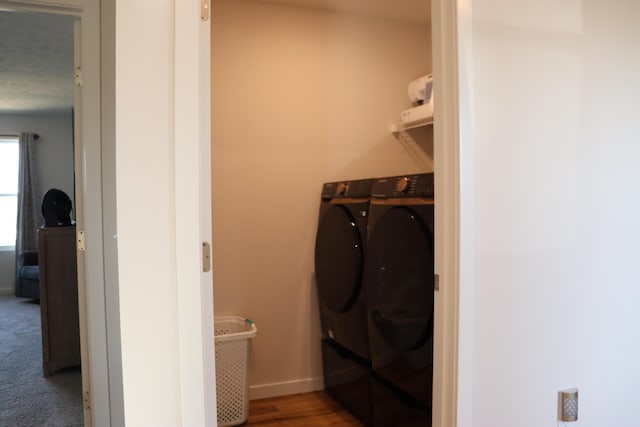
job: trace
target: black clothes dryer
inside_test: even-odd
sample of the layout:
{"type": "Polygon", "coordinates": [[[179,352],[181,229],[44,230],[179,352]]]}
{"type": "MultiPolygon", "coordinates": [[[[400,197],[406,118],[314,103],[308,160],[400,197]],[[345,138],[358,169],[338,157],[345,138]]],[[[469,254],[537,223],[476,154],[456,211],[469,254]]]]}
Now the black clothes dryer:
{"type": "Polygon", "coordinates": [[[355,180],[342,182],[328,183],[323,185],[318,227],[315,249],[315,269],[320,308],[320,314],[323,336],[333,340],[365,360],[370,360],[367,336],[367,323],[366,304],[362,290],[362,278],[369,206],[369,197],[373,180],[355,180]]]}
{"type": "Polygon", "coordinates": [[[431,426],[433,353],[434,273],[434,189],[433,174],[420,174],[377,179],[373,185],[371,195],[367,249],[363,279],[368,305],[368,329],[373,373],[386,388],[414,407],[421,408],[424,419],[419,422],[426,426],[431,426]]]}
{"type": "Polygon", "coordinates": [[[369,197],[373,180],[349,181],[323,184],[315,251],[315,267],[322,332],[322,354],[325,391],[366,426],[372,426],[371,386],[371,366],[368,341],[366,304],[362,283],[369,205],[369,197]]]}

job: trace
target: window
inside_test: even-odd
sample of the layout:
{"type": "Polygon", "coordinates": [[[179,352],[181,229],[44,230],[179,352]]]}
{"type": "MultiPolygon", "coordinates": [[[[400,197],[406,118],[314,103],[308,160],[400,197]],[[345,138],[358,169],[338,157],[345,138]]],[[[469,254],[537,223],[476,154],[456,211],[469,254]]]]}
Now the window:
{"type": "Polygon", "coordinates": [[[0,137],[0,248],[7,249],[15,247],[16,233],[17,211],[18,175],[19,157],[19,148],[18,137],[0,137]]]}

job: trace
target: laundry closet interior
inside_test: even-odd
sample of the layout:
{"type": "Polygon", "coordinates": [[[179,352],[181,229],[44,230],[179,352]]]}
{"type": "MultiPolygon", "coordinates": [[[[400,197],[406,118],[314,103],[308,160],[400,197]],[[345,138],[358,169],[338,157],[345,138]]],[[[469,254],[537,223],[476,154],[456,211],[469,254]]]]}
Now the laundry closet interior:
{"type": "Polygon", "coordinates": [[[404,0],[396,3],[385,0],[284,0],[278,1],[212,0],[212,54],[212,189],[214,300],[215,316],[244,316],[255,320],[259,331],[251,343],[250,398],[254,399],[323,389],[322,335],[314,261],[322,186],[328,182],[426,174],[434,171],[432,124],[402,130],[401,112],[415,107],[407,94],[409,82],[432,73],[430,0],[404,0]]]}

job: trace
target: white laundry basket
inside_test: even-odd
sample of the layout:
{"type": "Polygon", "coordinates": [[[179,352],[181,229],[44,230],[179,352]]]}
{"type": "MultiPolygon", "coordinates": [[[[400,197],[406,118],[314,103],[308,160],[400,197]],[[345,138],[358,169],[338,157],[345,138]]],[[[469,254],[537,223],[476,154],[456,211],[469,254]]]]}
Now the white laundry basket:
{"type": "Polygon", "coordinates": [[[235,316],[214,317],[215,341],[216,375],[217,419],[219,427],[240,425],[248,419],[249,413],[248,384],[249,342],[257,333],[257,328],[252,320],[235,316]]]}

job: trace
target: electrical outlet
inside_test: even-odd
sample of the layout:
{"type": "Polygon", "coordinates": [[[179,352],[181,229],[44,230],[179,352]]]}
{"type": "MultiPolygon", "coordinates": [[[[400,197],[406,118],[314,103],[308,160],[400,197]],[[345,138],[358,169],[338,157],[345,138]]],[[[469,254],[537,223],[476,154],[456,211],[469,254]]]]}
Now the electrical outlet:
{"type": "Polygon", "coordinates": [[[578,392],[577,388],[570,388],[559,392],[559,415],[560,421],[567,422],[572,422],[577,421],[578,417],[578,392]]]}

